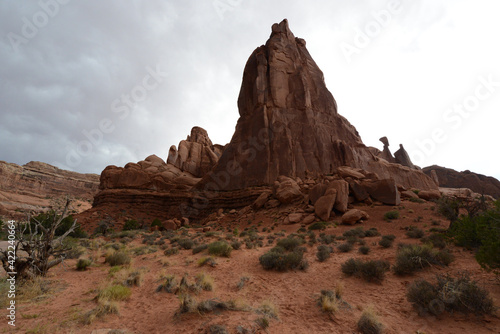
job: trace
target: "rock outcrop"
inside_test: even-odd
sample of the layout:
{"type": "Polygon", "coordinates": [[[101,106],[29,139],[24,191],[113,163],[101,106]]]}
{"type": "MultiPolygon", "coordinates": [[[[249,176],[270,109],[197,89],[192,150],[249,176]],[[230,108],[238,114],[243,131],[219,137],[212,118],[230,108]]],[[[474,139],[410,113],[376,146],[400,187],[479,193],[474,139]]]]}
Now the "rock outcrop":
{"type": "Polygon", "coordinates": [[[437,189],[435,182],[420,171],[379,159],[363,143],[356,129],[343,117],[337,111],[336,101],[326,87],[322,73],[307,50],[305,40],[295,37],[289,28],[287,19],[278,24],[273,24],[271,36],[266,44],[256,49],[250,57],[245,67],[238,103],[240,117],[238,121],[234,135],[213,170],[207,174],[197,186],[198,190],[229,191],[251,187],[272,185],[278,176],[282,175],[294,178],[334,173],[339,166],[349,166],[376,173],[381,179],[393,178],[397,184],[408,188],[429,189],[437,189]]]}
{"type": "Polygon", "coordinates": [[[424,173],[430,176],[435,175],[439,182],[439,187],[452,188],[466,188],[470,189],[475,193],[493,196],[495,198],[500,198],[500,181],[492,177],[479,174],[468,171],[459,172],[448,168],[433,165],[423,169],[424,173]]]}
{"type": "Polygon", "coordinates": [[[16,164],[0,161],[0,216],[4,216],[7,219],[26,219],[25,212],[40,212],[48,210],[51,206],[56,205],[58,200],[68,196],[75,199],[72,210],[76,211],[80,211],[90,208],[90,203],[97,192],[99,185],[99,175],[93,174],[83,174],[75,172],[63,170],[51,165],[45,163],[32,161],[22,166],[16,164]]]}
{"type": "Polygon", "coordinates": [[[171,146],[168,156],[167,163],[179,168],[181,171],[189,173],[195,177],[201,177],[211,170],[221,156],[224,147],[220,145],[213,145],[208,135],[207,131],[199,127],[193,127],[187,139],[180,142],[177,149],[175,146],[171,146]]]}

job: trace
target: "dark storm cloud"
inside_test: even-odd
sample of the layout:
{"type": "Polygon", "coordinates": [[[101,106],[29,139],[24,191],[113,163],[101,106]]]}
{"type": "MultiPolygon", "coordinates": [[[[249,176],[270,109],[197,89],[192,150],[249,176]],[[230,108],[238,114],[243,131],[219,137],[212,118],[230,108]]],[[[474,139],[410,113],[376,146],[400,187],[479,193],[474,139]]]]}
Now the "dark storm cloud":
{"type": "MultiPolygon", "coordinates": [[[[214,142],[224,144],[230,140],[238,116],[237,101],[244,65],[250,54],[269,37],[271,24],[287,18],[296,36],[305,38],[310,52],[324,72],[326,80],[345,116],[356,126],[368,145],[378,145],[377,138],[387,134],[393,139],[413,133],[401,127],[372,127],[381,118],[400,119],[401,110],[408,107],[413,129],[423,129],[431,123],[441,125],[433,106],[445,108],[468,91],[457,79],[440,96],[428,97],[425,105],[407,104],[411,91],[421,93],[429,84],[447,79],[455,64],[463,71],[469,69],[466,84],[473,87],[482,65],[486,74],[492,73],[498,53],[490,44],[482,42],[494,29],[483,34],[482,21],[467,12],[468,1],[404,2],[404,10],[392,19],[392,23],[348,64],[339,46],[343,42],[352,43],[356,29],[363,29],[373,18],[373,12],[387,9],[392,0],[362,1],[266,1],[235,0],[181,1],[55,0],[21,1],[7,0],[0,3],[0,160],[23,164],[33,159],[78,171],[99,173],[107,164],[123,165],[130,161],[138,161],[153,153],[165,159],[170,146],[185,138],[194,125],[205,127],[214,142]],[[468,47],[489,57],[479,62],[468,61],[468,50],[456,47],[462,41],[448,31],[458,24],[463,28],[464,18],[476,20],[470,23],[471,33],[463,43],[482,40],[468,47]],[[422,62],[422,68],[430,74],[441,73],[430,81],[424,76],[421,81],[413,79],[420,74],[411,63],[415,59],[422,62]],[[431,47],[438,48],[439,63],[429,56],[431,47]],[[441,44],[440,37],[454,39],[441,44]],[[389,91],[394,92],[389,99],[383,97],[389,91]],[[411,87],[404,91],[396,91],[402,87],[411,87]]],[[[461,161],[452,154],[454,147],[441,145],[443,164],[452,167],[461,161]]],[[[499,101],[492,99],[483,108],[494,108],[499,101]]],[[[483,13],[494,12],[485,1],[483,13]]],[[[414,137],[400,138],[410,145],[414,137]]]]}

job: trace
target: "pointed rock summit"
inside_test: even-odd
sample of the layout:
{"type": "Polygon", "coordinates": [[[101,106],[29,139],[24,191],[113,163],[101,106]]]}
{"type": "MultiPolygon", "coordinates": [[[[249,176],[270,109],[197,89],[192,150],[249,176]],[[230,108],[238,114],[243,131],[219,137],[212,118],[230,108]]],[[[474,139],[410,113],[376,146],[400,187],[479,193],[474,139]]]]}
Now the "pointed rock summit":
{"type": "Polygon", "coordinates": [[[221,191],[242,189],[255,186],[272,185],[280,175],[294,178],[333,173],[341,166],[360,168],[375,173],[381,179],[392,178],[400,185],[422,189],[437,189],[435,182],[421,172],[379,159],[364,145],[356,129],[345,118],[338,114],[336,101],[327,88],[321,71],[307,50],[305,40],[295,37],[289,28],[288,22],[285,18],[281,23],[272,25],[272,34],[266,44],[257,48],[249,58],[245,67],[238,102],[240,116],[233,136],[215,167],[203,179],[198,185],[198,189],[221,191]]]}

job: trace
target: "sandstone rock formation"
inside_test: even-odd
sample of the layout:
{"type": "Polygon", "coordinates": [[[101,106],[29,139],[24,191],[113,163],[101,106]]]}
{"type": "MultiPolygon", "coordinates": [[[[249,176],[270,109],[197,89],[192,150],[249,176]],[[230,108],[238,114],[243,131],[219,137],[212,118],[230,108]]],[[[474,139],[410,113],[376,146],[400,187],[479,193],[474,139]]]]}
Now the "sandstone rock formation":
{"type": "Polygon", "coordinates": [[[400,144],[400,149],[394,153],[395,158],[396,162],[404,166],[414,169],[418,169],[412,162],[407,152],[404,148],[402,144],[400,144]]]}
{"type": "Polygon", "coordinates": [[[396,160],[393,156],[389,148],[389,143],[388,138],[384,136],[378,140],[381,141],[383,144],[383,150],[378,156],[388,161],[388,162],[392,162],[395,163],[396,161],[396,160]]]}
{"type": "Polygon", "coordinates": [[[413,169],[384,161],[375,156],[363,143],[357,131],[345,118],[338,114],[336,101],[326,87],[322,73],[307,50],[305,40],[295,37],[289,28],[287,19],[278,24],[274,24],[270,38],[265,45],[257,48],[250,57],[245,67],[238,103],[240,117],[234,135],[213,170],[203,178],[196,188],[217,191],[244,189],[249,187],[271,185],[281,175],[304,178],[309,175],[334,173],[339,166],[348,166],[376,173],[381,179],[392,178],[401,186],[423,189],[438,189],[434,181],[422,173],[413,169]]]}
{"type": "Polygon", "coordinates": [[[54,202],[67,196],[79,200],[74,202],[73,210],[81,211],[90,207],[89,203],[97,192],[99,185],[99,175],[93,174],[82,174],[75,172],[63,170],[45,163],[32,161],[22,166],[16,164],[0,161],[0,216],[4,216],[7,219],[25,219],[25,213],[30,211],[39,212],[48,210],[51,205],[55,205],[54,202]]]}
{"type": "Polygon", "coordinates": [[[430,176],[435,173],[439,181],[439,186],[449,188],[468,188],[477,193],[492,196],[497,199],[500,198],[500,181],[495,178],[467,171],[460,172],[447,168],[434,165],[423,169],[424,173],[430,176]]]}
{"type": "Polygon", "coordinates": [[[178,149],[174,146],[170,147],[167,163],[172,165],[178,168],[182,171],[187,172],[198,178],[204,176],[217,162],[221,155],[224,147],[220,145],[213,145],[208,135],[207,131],[199,127],[192,127],[191,134],[187,139],[180,142],[178,149]]]}

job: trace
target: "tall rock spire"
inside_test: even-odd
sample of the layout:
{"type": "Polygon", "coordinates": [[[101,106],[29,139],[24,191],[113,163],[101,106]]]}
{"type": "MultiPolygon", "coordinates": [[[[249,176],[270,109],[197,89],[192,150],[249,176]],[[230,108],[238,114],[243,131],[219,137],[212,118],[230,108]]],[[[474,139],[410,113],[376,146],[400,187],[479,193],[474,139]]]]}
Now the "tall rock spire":
{"type": "Polygon", "coordinates": [[[377,171],[382,168],[382,177],[389,176],[390,172],[378,165],[378,158],[374,157],[364,145],[357,131],[345,118],[338,114],[336,101],[326,86],[323,74],[307,50],[305,40],[295,37],[289,28],[287,19],[272,26],[272,33],[266,44],[257,48],[250,56],[245,66],[238,104],[240,116],[233,136],[214,169],[201,181],[198,187],[214,190],[233,190],[271,184],[281,175],[292,177],[303,177],[311,173],[326,174],[335,172],[337,167],[346,166],[356,167],[377,171]]]}

